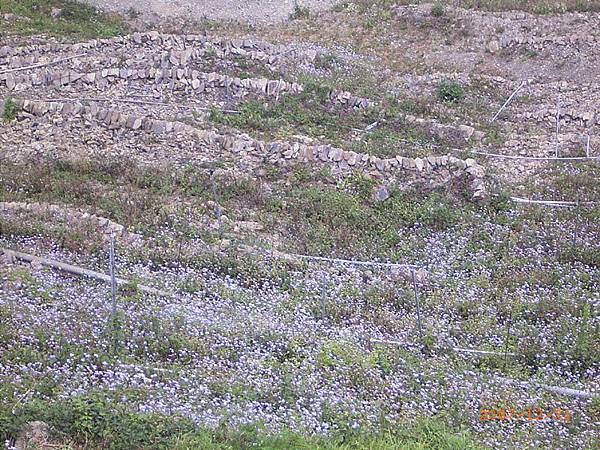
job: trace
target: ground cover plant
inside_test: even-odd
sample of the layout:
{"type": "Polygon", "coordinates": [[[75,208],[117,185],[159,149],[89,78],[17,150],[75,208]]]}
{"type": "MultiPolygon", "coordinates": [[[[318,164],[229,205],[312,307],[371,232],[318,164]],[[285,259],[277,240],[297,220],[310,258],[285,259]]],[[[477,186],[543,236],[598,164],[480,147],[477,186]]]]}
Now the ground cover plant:
{"type": "Polygon", "coordinates": [[[285,24],[253,25],[172,19],[152,31],[144,30],[151,5],[115,18],[75,2],[0,2],[1,34],[8,37],[0,50],[0,247],[36,255],[29,261],[0,249],[0,441],[6,447],[81,448],[362,449],[597,448],[600,362],[600,224],[597,149],[597,21],[595,2],[342,2],[325,11],[298,3],[285,24]],[[123,279],[112,296],[111,283],[51,268],[54,260],[109,274],[109,246],[114,238],[116,275],[123,279]],[[320,149],[305,160],[295,156],[302,144],[320,149]],[[354,108],[331,94],[369,99],[354,108]],[[557,160],[548,157],[586,155],[586,136],[590,137],[589,159],[557,160]],[[518,95],[491,121],[522,80],[527,80],[518,95]],[[282,81],[299,83],[301,90],[280,92],[282,81]],[[126,35],[126,21],[143,31],[126,35]]]}

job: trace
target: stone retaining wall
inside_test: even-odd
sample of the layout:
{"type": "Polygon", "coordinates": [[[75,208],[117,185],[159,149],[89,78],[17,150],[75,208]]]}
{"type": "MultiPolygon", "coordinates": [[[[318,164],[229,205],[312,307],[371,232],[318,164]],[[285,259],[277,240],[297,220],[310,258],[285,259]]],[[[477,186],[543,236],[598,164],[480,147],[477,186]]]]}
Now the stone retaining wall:
{"type": "Polygon", "coordinates": [[[259,170],[264,161],[287,168],[296,164],[325,165],[330,167],[333,175],[340,177],[347,176],[357,171],[387,183],[407,183],[418,182],[430,185],[439,185],[447,183],[456,178],[466,177],[474,199],[486,197],[485,170],[472,159],[462,160],[449,155],[431,156],[424,158],[409,158],[400,156],[385,158],[345,150],[328,145],[310,145],[298,142],[276,142],[268,143],[243,135],[235,134],[222,134],[214,130],[203,130],[181,122],[154,119],[146,116],[122,113],[117,109],[102,108],[93,102],[86,104],[78,102],[71,103],[16,100],[17,105],[25,112],[37,116],[53,113],[57,113],[65,116],[83,116],[90,117],[102,123],[110,129],[142,130],[160,135],[178,134],[187,135],[207,145],[217,145],[228,152],[237,160],[247,162],[246,166],[251,170],[259,170]]]}

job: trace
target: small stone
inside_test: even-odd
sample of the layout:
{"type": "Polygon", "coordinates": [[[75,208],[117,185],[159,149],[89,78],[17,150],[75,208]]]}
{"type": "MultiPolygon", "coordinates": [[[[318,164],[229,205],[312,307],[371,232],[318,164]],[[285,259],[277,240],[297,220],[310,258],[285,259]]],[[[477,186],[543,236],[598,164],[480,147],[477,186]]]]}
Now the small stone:
{"type": "Polygon", "coordinates": [[[498,52],[500,50],[501,46],[498,40],[491,40],[487,45],[487,50],[491,53],[493,54],[498,52]]]}
{"type": "Polygon", "coordinates": [[[348,165],[352,166],[356,165],[358,157],[358,154],[352,151],[347,151],[349,152],[344,152],[344,158],[348,164],[348,165]]]}
{"type": "Polygon", "coordinates": [[[337,148],[331,148],[328,155],[329,159],[334,161],[337,162],[341,161],[343,158],[343,151],[337,148]]]}
{"type": "Polygon", "coordinates": [[[62,15],[62,9],[58,8],[52,8],[51,11],[51,16],[53,19],[57,19],[61,17],[62,15]]]}
{"type": "Polygon", "coordinates": [[[385,201],[390,198],[390,193],[388,189],[385,185],[382,185],[378,187],[374,193],[373,197],[374,201],[380,203],[385,201]]]}
{"type": "Polygon", "coordinates": [[[419,172],[423,171],[424,167],[424,160],[420,158],[416,158],[414,162],[415,162],[415,166],[418,172],[419,170],[419,172]]]}
{"type": "Polygon", "coordinates": [[[15,88],[16,84],[14,76],[12,74],[8,74],[5,82],[8,90],[12,90],[15,88]]]}
{"type": "Polygon", "coordinates": [[[472,127],[467,125],[459,125],[459,129],[462,137],[467,141],[472,137],[475,131],[476,130],[472,127]]]}

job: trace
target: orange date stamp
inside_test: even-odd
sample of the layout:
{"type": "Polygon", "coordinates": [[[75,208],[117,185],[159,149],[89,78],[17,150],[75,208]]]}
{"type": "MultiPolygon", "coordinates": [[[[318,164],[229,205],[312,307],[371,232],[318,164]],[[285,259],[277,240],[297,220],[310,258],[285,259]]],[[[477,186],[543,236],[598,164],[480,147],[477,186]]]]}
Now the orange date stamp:
{"type": "Polygon", "coordinates": [[[524,421],[532,423],[535,422],[553,422],[570,423],[572,420],[572,414],[570,410],[564,408],[544,409],[542,407],[517,409],[510,407],[504,408],[482,408],[480,411],[480,421],[484,422],[497,421],[501,422],[508,421],[524,421]]]}

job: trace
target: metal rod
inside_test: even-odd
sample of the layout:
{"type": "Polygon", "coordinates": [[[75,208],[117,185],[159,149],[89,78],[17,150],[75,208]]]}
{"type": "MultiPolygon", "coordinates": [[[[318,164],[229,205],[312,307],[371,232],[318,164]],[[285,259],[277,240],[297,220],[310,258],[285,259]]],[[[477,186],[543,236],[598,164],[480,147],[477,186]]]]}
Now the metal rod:
{"type": "Polygon", "coordinates": [[[516,197],[510,197],[511,200],[518,203],[525,203],[546,205],[560,207],[574,207],[582,205],[586,205],[589,206],[594,204],[594,202],[589,202],[567,201],[561,201],[539,200],[535,200],[527,199],[516,197]]]}
{"type": "Polygon", "coordinates": [[[512,356],[516,356],[516,354],[514,353],[509,353],[505,352],[503,353],[490,351],[471,349],[462,348],[458,347],[453,347],[452,350],[459,353],[468,353],[475,354],[488,355],[505,356],[507,355],[512,356]]]}
{"type": "Polygon", "coordinates": [[[555,151],[557,159],[559,156],[559,142],[560,122],[560,106],[561,108],[560,101],[560,94],[559,92],[557,103],[556,127],[556,147],[555,151]]]}
{"type": "Polygon", "coordinates": [[[110,241],[109,260],[109,271],[111,283],[111,295],[112,299],[111,318],[111,322],[113,345],[113,351],[116,355],[118,351],[118,334],[117,311],[117,285],[115,271],[115,240],[114,235],[111,235],[110,241]]]}
{"type": "Polygon", "coordinates": [[[0,74],[4,74],[27,70],[44,67],[50,66],[64,62],[74,59],[86,56],[88,54],[82,53],[83,54],[78,54],[68,57],[57,60],[47,63],[43,63],[26,66],[19,67],[0,71],[0,74]]]}
{"type": "Polygon", "coordinates": [[[114,235],[111,235],[110,243],[109,260],[109,271],[111,282],[112,311],[113,319],[115,318],[117,304],[116,299],[116,295],[117,285],[115,271],[115,240],[114,235]]]}
{"type": "Polygon", "coordinates": [[[415,272],[413,269],[411,272],[415,298],[416,306],[417,318],[417,322],[418,326],[419,336],[422,348],[424,347],[423,335],[421,317],[420,305],[417,286],[415,272]]]}
{"type": "Polygon", "coordinates": [[[526,81],[524,80],[505,102],[502,106],[490,121],[490,123],[493,123],[504,109],[505,109],[512,100],[514,97],[522,88],[526,83],[526,81]]]}
{"type": "Polygon", "coordinates": [[[218,222],[220,238],[224,237],[223,236],[222,210],[220,205],[219,200],[215,178],[215,174],[214,169],[210,176],[211,182],[211,187],[214,201],[216,205],[217,218],[218,222]]]}
{"type": "Polygon", "coordinates": [[[507,326],[505,338],[504,359],[504,369],[506,370],[507,363],[508,359],[508,348],[509,342],[510,332],[512,321],[513,308],[511,306],[509,318],[507,322],[507,326]]]}
{"type": "MultiPolygon", "coordinates": [[[[0,253],[8,254],[19,260],[27,262],[37,261],[44,266],[49,267],[79,276],[84,276],[110,283],[112,278],[109,275],[72,265],[45,258],[40,258],[33,255],[4,248],[0,248],[0,253]]],[[[172,297],[173,293],[164,291],[144,285],[137,285],[137,288],[141,291],[150,294],[168,297],[172,297]]],[[[116,277],[114,278],[117,284],[126,284],[130,281],[116,277]]]]}
{"type": "Polygon", "coordinates": [[[600,159],[600,156],[593,157],[589,156],[583,157],[543,157],[527,156],[507,155],[492,153],[483,152],[474,150],[471,150],[470,153],[471,153],[488,157],[494,157],[506,159],[523,160],[546,161],[575,161],[596,160],[600,159]]]}

